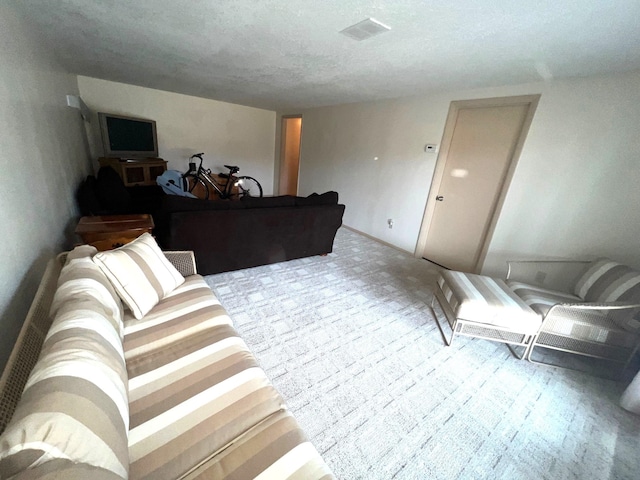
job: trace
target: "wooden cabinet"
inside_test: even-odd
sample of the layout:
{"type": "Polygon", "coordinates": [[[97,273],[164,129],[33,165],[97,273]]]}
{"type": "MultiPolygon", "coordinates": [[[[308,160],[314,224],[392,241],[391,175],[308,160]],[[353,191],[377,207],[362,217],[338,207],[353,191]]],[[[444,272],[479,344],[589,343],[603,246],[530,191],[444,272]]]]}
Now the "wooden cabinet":
{"type": "Polygon", "coordinates": [[[89,216],[81,218],[74,232],[79,235],[84,243],[93,245],[100,251],[113,249],[128,243],[136,238],[146,232],[151,233],[154,226],[153,218],[148,214],[135,214],[131,215],[89,216]]]}
{"type": "Polygon", "coordinates": [[[156,185],[156,178],[167,170],[167,162],[160,158],[149,158],[137,160],[128,160],[124,161],[117,158],[111,158],[101,157],[99,160],[100,167],[109,166],[113,168],[120,176],[126,186],[143,185],[156,185]]]}

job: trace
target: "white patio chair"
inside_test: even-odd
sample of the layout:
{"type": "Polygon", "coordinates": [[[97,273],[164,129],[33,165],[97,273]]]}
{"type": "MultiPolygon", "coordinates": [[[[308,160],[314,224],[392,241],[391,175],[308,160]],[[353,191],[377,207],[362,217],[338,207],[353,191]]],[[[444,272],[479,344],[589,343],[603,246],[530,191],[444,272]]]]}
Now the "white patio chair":
{"type": "Polygon", "coordinates": [[[591,262],[583,261],[509,261],[506,283],[521,299],[543,318],[540,329],[527,350],[526,357],[531,362],[567,367],[556,363],[535,360],[533,354],[536,349],[547,349],[607,360],[624,369],[636,352],[640,343],[640,272],[607,259],[600,259],[591,262]]]}

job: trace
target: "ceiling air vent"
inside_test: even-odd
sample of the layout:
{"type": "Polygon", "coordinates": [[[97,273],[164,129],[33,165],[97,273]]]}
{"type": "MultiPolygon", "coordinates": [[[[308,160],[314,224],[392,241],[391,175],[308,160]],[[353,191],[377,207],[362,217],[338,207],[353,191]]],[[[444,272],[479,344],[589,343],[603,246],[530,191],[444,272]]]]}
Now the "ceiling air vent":
{"type": "Polygon", "coordinates": [[[391,28],[372,18],[368,18],[358,23],[348,27],[339,32],[355,40],[360,41],[367,39],[371,37],[390,30],[391,28]]]}

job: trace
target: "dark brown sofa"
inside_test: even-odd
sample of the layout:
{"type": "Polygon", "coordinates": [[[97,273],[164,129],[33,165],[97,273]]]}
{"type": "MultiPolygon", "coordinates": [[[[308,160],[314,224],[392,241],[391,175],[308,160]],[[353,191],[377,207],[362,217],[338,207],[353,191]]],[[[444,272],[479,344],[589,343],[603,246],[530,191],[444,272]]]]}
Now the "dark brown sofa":
{"type": "Polygon", "coordinates": [[[194,250],[199,273],[206,275],[268,264],[305,257],[330,253],[337,230],[341,225],[345,206],[338,203],[338,193],[328,192],[321,195],[313,194],[308,197],[285,196],[257,198],[244,198],[239,201],[207,201],[170,195],[164,195],[160,212],[154,216],[156,224],[155,235],[164,250],[194,250]]]}

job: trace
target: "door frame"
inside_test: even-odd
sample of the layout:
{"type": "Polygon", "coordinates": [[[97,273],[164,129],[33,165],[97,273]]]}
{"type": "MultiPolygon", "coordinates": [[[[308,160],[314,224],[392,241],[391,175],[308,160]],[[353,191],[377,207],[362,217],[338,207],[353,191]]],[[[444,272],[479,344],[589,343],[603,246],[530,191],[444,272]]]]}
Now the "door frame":
{"type": "Polygon", "coordinates": [[[527,95],[452,101],[448,113],[440,148],[433,175],[414,256],[422,259],[423,256],[436,205],[436,197],[442,182],[459,110],[466,108],[477,108],[496,107],[516,105],[528,105],[527,113],[517,142],[512,153],[508,168],[502,182],[497,200],[491,212],[488,226],[479,242],[481,246],[480,252],[473,269],[477,273],[484,262],[508,190],[541,95],[527,95]]]}
{"type": "Polygon", "coordinates": [[[280,193],[282,173],[285,166],[285,148],[287,129],[287,119],[301,118],[300,137],[299,155],[298,174],[298,178],[296,186],[296,192],[299,192],[299,183],[300,179],[299,175],[300,169],[300,164],[302,148],[302,137],[304,122],[302,121],[303,115],[301,114],[292,114],[288,115],[282,115],[280,122],[280,141],[279,164],[277,186],[278,195],[280,193]]]}

